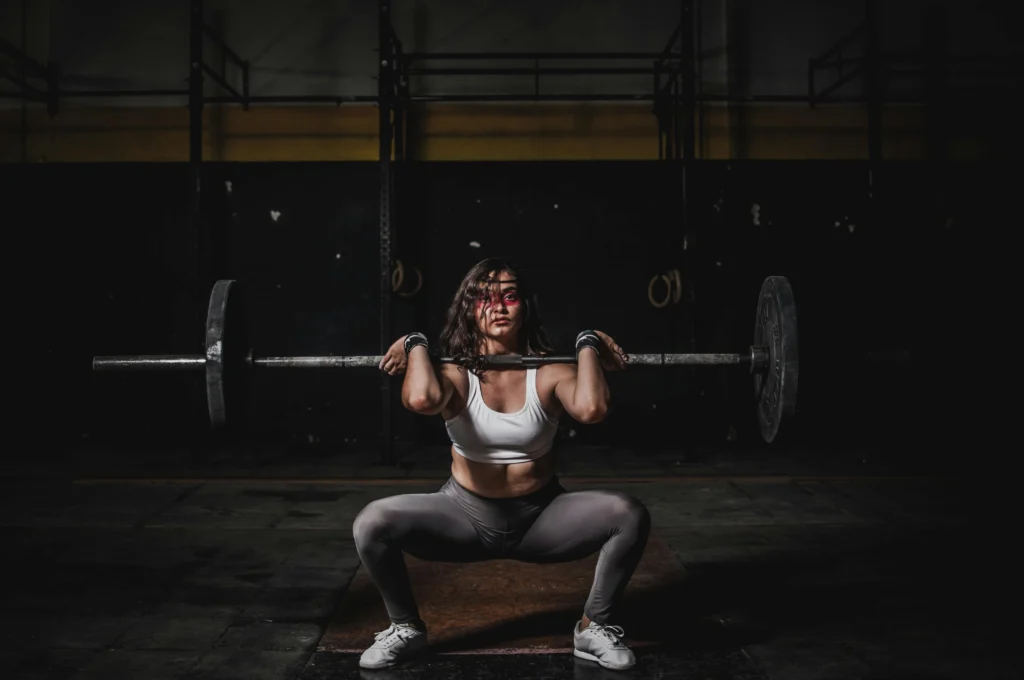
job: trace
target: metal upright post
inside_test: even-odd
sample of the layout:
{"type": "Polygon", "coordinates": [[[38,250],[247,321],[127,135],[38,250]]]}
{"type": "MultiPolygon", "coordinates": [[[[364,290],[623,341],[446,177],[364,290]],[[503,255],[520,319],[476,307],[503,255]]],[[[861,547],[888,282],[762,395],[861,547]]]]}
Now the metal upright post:
{"type": "Polygon", "coordinates": [[[652,91],[653,97],[653,101],[652,110],[655,116],[658,129],[657,133],[658,155],[658,159],[662,161],[665,157],[664,144],[665,133],[664,132],[664,118],[662,110],[661,85],[661,73],[662,63],[660,58],[653,63],[653,87],[652,91]]]}
{"type": "MultiPolygon", "coordinates": [[[[25,164],[28,160],[28,119],[27,94],[27,75],[28,59],[26,55],[19,62],[19,74],[22,99],[20,103],[20,161],[25,164]]],[[[21,50],[24,51],[27,47],[28,24],[27,15],[27,0],[22,0],[21,15],[21,50]]]]}
{"type": "MultiPolygon", "coordinates": [[[[685,299],[691,300],[693,293],[692,258],[687,246],[693,239],[691,215],[689,203],[689,187],[695,158],[696,140],[696,73],[695,0],[681,0],[680,47],[680,71],[676,76],[681,88],[683,115],[681,179],[681,219],[682,249],[680,256],[683,263],[683,277],[685,290],[681,291],[685,299]]],[[[675,337],[685,337],[687,341],[684,351],[693,351],[694,339],[694,307],[687,303],[684,319],[680,319],[685,325],[686,331],[680,334],[674,320],[672,331],[675,337]]],[[[674,111],[672,122],[676,137],[676,158],[679,159],[678,118],[674,111]]],[[[686,384],[692,384],[693,372],[687,376],[686,384]]]]}
{"type": "Polygon", "coordinates": [[[190,8],[189,57],[190,61],[188,99],[189,116],[189,243],[191,251],[192,269],[190,276],[193,296],[198,298],[205,289],[204,244],[204,234],[201,203],[202,189],[202,179],[203,107],[204,103],[203,70],[204,14],[203,0],[190,0],[190,8]]]}
{"type": "Polygon", "coordinates": [[[925,8],[922,34],[924,39],[925,104],[927,157],[934,164],[940,166],[947,160],[948,142],[946,122],[949,110],[958,104],[948,96],[948,67],[946,49],[947,32],[945,8],[940,2],[930,2],[925,8]]]}
{"type": "MultiPolygon", "coordinates": [[[[203,0],[190,0],[190,65],[189,88],[189,162],[194,170],[197,170],[202,160],[202,146],[203,98],[204,91],[203,84],[203,43],[204,35],[203,0]]],[[[198,195],[199,186],[197,181],[194,194],[198,195]]]]}
{"type": "Polygon", "coordinates": [[[729,103],[727,107],[729,124],[729,157],[735,159],[744,159],[750,157],[750,142],[748,102],[752,95],[751,84],[751,58],[750,45],[753,39],[752,35],[751,0],[728,0],[726,4],[727,83],[729,103]]]}
{"type": "MultiPolygon", "coordinates": [[[[393,169],[391,160],[393,133],[392,129],[394,52],[392,48],[392,32],[389,0],[378,0],[378,57],[379,155],[380,208],[379,223],[380,257],[379,261],[380,307],[380,349],[382,355],[392,342],[391,318],[392,200],[393,169]]],[[[391,380],[381,379],[382,417],[380,452],[383,464],[394,464],[394,445],[392,431],[392,397],[391,380]]]]}
{"type": "MultiPolygon", "coordinates": [[[[683,114],[685,118],[682,145],[681,183],[682,201],[682,232],[687,239],[690,229],[688,194],[689,170],[695,155],[695,124],[694,115],[696,107],[695,94],[695,53],[694,26],[694,0],[681,0],[680,49],[680,67],[681,71],[678,75],[683,91],[683,114]]],[[[673,115],[673,127],[679,127],[673,115]]]]}
{"type": "MultiPolygon", "coordinates": [[[[393,90],[395,95],[393,112],[394,124],[394,161],[401,163],[407,160],[408,138],[407,120],[408,116],[408,84],[407,65],[397,36],[392,35],[395,41],[393,55],[393,90]]],[[[393,202],[397,206],[397,198],[393,196],[393,202]]]]}
{"type": "Polygon", "coordinates": [[[877,0],[866,0],[865,25],[866,81],[868,116],[869,158],[872,169],[882,160],[882,122],[881,118],[882,96],[881,88],[882,84],[882,63],[879,46],[878,27],[877,0]]]}
{"type": "Polygon", "coordinates": [[[696,62],[694,33],[695,25],[695,15],[694,0],[681,0],[681,62],[682,70],[681,77],[684,123],[684,129],[682,141],[682,148],[684,164],[690,162],[695,158],[696,136],[696,62]]]}

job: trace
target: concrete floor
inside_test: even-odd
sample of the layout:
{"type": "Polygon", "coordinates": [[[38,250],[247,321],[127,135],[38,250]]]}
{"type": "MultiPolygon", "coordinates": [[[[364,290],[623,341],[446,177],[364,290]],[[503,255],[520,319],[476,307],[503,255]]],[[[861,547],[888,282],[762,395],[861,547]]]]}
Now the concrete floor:
{"type": "Polygon", "coordinates": [[[652,513],[653,529],[677,556],[686,577],[685,597],[665,605],[678,612],[678,649],[638,655],[638,667],[626,673],[610,672],[567,655],[441,655],[385,672],[360,673],[355,657],[316,651],[324,629],[359,565],[350,534],[353,517],[369,500],[396,493],[436,490],[445,474],[446,455],[434,450],[409,454],[398,467],[380,467],[370,453],[289,455],[271,448],[198,457],[185,452],[81,450],[50,458],[37,455],[4,473],[0,525],[8,570],[0,661],[3,678],[235,678],[258,679],[482,677],[615,678],[917,678],[991,680],[1021,676],[1005,612],[1015,612],[1013,545],[1001,524],[1002,496],[983,476],[907,474],[867,450],[817,458],[808,450],[783,454],[737,450],[682,455],[669,450],[645,456],[599,449],[565,451],[560,466],[566,488],[621,488],[643,499],[652,513]]]}

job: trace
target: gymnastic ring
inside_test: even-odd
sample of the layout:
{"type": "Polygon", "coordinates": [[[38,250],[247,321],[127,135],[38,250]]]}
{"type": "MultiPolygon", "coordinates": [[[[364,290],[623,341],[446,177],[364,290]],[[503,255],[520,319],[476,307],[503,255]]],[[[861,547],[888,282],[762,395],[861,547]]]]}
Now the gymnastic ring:
{"type": "Polygon", "coordinates": [[[400,259],[395,260],[395,266],[392,271],[391,278],[392,292],[397,292],[404,281],[404,267],[400,259]]]}
{"type": "Polygon", "coordinates": [[[656,308],[663,308],[668,304],[672,296],[671,283],[666,275],[662,274],[653,276],[648,285],[648,297],[650,304],[656,308]],[[659,277],[664,281],[667,288],[667,294],[665,299],[660,303],[654,301],[653,287],[659,277]]]}
{"type": "Polygon", "coordinates": [[[417,283],[415,288],[411,292],[405,293],[398,291],[398,295],[402,297],[407,298],[411,297],[415,295],[419,292],[422,287],[423,283],[423,277],[422,273],[419,268],[413,265],[414,272],[416,273],[417,279],[417,283]]]}

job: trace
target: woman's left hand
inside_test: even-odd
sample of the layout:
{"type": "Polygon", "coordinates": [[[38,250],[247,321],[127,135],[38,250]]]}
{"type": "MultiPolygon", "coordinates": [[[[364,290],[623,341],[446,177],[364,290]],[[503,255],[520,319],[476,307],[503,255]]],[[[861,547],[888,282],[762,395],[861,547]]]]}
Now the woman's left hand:
{"type": "Polygon", "coordinates": [[[624,369],[628,360],[628,355],[617,344],[610,336],[599,330],[595,330],[594,332],[602,342],[602,347],[599,353],[602,368],[607,371],[612,371],[624,369]]]}

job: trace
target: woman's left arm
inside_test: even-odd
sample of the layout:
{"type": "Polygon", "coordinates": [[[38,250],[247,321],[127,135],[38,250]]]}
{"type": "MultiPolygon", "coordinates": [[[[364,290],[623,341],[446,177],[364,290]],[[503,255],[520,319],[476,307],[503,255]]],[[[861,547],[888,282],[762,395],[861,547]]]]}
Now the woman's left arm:
{"type": "Polygon", "coordinates": [[[598,347],[585,347],[580,349],[576,366],[567,366],[562,377],[555,384],[555,394],[569,415],[581,423],[590,424],[600,422],[605,418],[609,410],[611,401],[610,390],[605,377],[605,371],[619,370],[625,368],[628,357],[610,336],[599,331],[593,331],[600,341],[598,347]]]}

